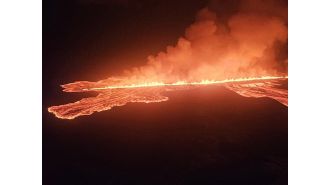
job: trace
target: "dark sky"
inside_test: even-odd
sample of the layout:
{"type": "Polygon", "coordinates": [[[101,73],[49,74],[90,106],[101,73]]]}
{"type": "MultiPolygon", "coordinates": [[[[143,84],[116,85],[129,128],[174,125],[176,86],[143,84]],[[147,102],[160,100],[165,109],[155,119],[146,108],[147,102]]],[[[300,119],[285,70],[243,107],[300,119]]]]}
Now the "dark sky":
{"type": "Polygon", "coordinates": [[[197,11],[207,5],[207,1],[196,0],[190,1],[155,1],[151,0],[141,1],[101,1],[81,0],[77,1],[55,0],[48,0],[43,2],[43,60],[44,78],[53,78],[50,73],[55,73],[67,76],[66,80],[60,83],[70,82],[73,80],[98,80],[110,76],[114,72],[119,72],[129,66],[137,66],[145,64],[147,55],[155,54],[163,50],[169,45],[174,45],[179,37],[184,34],[185,28],[193,22],[197,11]]]}

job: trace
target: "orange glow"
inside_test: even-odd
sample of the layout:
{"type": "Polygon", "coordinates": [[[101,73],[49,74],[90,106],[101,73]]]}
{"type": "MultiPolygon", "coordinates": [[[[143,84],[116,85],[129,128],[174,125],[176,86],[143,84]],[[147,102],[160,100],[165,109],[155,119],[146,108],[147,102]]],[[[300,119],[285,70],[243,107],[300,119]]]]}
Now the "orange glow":
{"type": "Polygon", "coordinates": [[[212,80],[205,80],[198,82],[189,82],[179,81],[175,83],[169,84],[158,82],[127,85],[109,85],[102,87],[98,87],[99,82],[79,82],[63,85],[65,91],[74,92],[96,91],[100,93],[95,97],[84,98],[76,102],[63,105],[49,107],[48,111],[52,113],[57,117],[63,119],[73,119],[79,116],[85,115],[89,115],[95,112],[99,112],[110,109],[117,106],[122,106],[130,102],[149,103],[153,103],[166,101],[169,99],[161,93],[168,91],[180,90],[181,88],[187,89],[209,85],[224,85],[229,89],[243,96],[250,97],[268,97],[274,99],[287,106],[287,90],[276,88],[276,81],[279,80],[287,79],[287,77],[275,77],[268,76],[264,77],[255,77],[235,79],[230,79],[218,81],[212,80]],[[93,87],[94,84],[97,87],[93,87]]]}
{"type": "Polygon", "coordinates": [[[81,90],[86,91],[91,91],[95,90],[95,91],[99,90],[118,89],[136,88],[145,87],[151,87],[170,86],[174,86],[193,85],[201,85],[220,84],[232,82],[242,82],[260,80],[264,80],[281,79],[286,78],[288,77],[268,76],[264,76],[262,77],[250,77],[233,79],[217,80],[204,80],[197,82],[192,82],[180,81],[173,83],[155,82],[145,83],[126,85],[118,85],[101,87],[89,88],[85,88],[81,90]]]}
{"type": "Polygon", "coordinates": [[[269,97],[287,106],[287,90],[279,88],[278,80],[287,79],[287,56],[280,56],[280,49],[287,44],[287,25],[286,20],[274,11],[274,15],[262,13],[263,9],[255,12],[250,12],[244,9],[229,17],[226,23],[220,21],[215,12],[205,8],[197,14],[195,22],[187,28],[184,35],[180,37],[174,46],[168,46],[165,51],[147,57],[146,65],[126,70],[120,75],[95,82],[79,81],[62,85],[64,92],[82,92],[95,91],[99,93],[96,97],[83,98],[79,101],[63,105],[49,107],[47,111],[54,113],[56,117],[64,119],[73,119],[82,115],[86,115],[110,109],[116,106],[122,106],[130,102],[140,102],[147,103],[167,101],[168,97],[164,96],[163,92],[209,85],[223,85],[227,88],[245,97],[269,97]]]}

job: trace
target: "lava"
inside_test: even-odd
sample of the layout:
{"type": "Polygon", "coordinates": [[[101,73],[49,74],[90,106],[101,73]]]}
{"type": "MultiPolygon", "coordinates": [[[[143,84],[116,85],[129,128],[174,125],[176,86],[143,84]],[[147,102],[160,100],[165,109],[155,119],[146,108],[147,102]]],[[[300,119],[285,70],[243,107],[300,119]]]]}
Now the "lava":
{"type": "Polygon", "coordinates": [[[201,85],[220,84],[232,82],[252,81],[255,80],[267,80],[276,79],[287,78],[285,77],[277,77],[269,76],[265,76],[263,77],[257,77],[239,78],[235,79],[217,80],[204,80],[197,82],[192,82],[180,81],[173,83],[154,82],[148,83],[135,84],[127,85],[118,85],[101,87],[89,88],[84,88],[81,90],[87,91],[94,90],[98,90],[117,89],[133,88],[146,87],[152,87],[169,86],[173,86],[192,85],[201,85]]]}
{"type": "Polygon", "coordinates": [[[226,84],[226,87],[231,90],[242,96],[247,97],[252,97],[256,98],[265,97],[271,98],[283,104],[284,105],[288,106],[288,90],[286,89],[280,88],[281,84],[280,85],[279,81],[273,81],[275,80],[271,81],[268,81],[252,83],[234,83],[226,84]]]}
{"type": "Polygon", "coordinates": [[[63,119],[73,119],[79,116],[86,115],[90,115],[96,112],[105,111],[117,106],[123,106],[128,103],[132,102],[145,103],[153,103],[166,101],[170,99],[162,94],[165,92],[184,89],[188,89],[210,85],[223,85],[227,88],[245,97],[268,97],[274,99],[287,106],[287,95],[288,93],[286,89],[277,88],[279,80],[287,79],[287,77],[275,77],[267,76],[265,77],[242,78],[236,79],[230,79],[218,81],[212,80],[205,80],[198,82],[188,82],[180,81],[172,84],[158,82],[127,85],[105,85],[104,81],[98,82],[85,82],[87,81],[78,82],[62,85],[63,91],[70,92],[80,92],[95,91],[99,93],[96,97],[88,97],[75,102],[62,105],[49,107],[48,111],[52,113],[57,117],[63,119]],[[104,84],[102,88],[100,84],[104,84]]]}

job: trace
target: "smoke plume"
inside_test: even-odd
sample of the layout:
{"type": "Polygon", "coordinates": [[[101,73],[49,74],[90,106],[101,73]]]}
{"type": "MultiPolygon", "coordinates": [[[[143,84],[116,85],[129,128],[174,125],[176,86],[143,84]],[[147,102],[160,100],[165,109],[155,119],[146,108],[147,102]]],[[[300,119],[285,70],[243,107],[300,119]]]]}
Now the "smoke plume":
{"type": "Polygon", "coordinates": [[[144,66],[125,71],[123,77],[132,83],[161,81],[169,83],[179,81],[221,80],[231,78],[266,76],[280,76],[287,75],[287,41],[288,37],[287,28],[287,6],[279,1],[274,1],[246,0],[238,3],[236,7],[232,8],[224,13],[224,7],[221,7],[221,2],[229,2],[228,1],[212,1],[209,7],[204,8],[198,12],[194,23],[187,28],[184,35],[179,38],[175,46],[168,46],[165,51],[161,52],[154,56],[147,57],[147,64],[144,66]]]}

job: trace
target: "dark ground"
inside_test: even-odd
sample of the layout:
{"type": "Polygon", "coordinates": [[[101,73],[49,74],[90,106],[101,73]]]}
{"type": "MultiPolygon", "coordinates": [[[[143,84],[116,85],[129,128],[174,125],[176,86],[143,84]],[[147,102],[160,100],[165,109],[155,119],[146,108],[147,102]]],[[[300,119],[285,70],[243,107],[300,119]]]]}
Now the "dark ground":
{"type": "Polygon", "coordinates": [[[125,3],[135,1],[117,0],[112,3],[100,3],[107,1],[99,0],[95,3],[91,0],[44,0],[43,6],[43,185],[108,185],[175,185],[179,184],[220,185],[235,184],[250,185],[287,184],[288,122],[288,108],[273,100],[265,98],[256,99],[242,97],[222,87],[211,87],[186,91],[169,92],[170,101],[150,104],[133,103],[89,116],[85,116],[72,120],[62,120],[47,112],[48,106],[63,104],[77,100],[87,95],[61,92],[59,85],[78,80],[89,80],[93,81],[103,79],[120,70],[132,66],[138,66],[145,63],[145,58],[150,54],[156,54],[170,44],[174,44],[179,36],[183,34],[186,27],[193,22],[196,12],[208,3],[199,0],[184,1],[147,1],[135,4],[125,3]]]}
{"type": "Polygon", "coordinates": [[[123,184],[156,184],[160,185],[185,184],[252,184],[256,185],[279,184],[287,184],[287,173],[288,131],[287,120],[288,112],[287,108],[274,100],[266,98],[255,99],[242,97],[222,87],[207,87],[198,89],[170,92],[170,100],[166,102],[146,104],[140,103],[131,103],[122,107],[116,107],[112,110],[81,117],[74,120],[61,120],[44,111],[43,132],[43,178],[44,184],[114,184],[118,185],[123,184]]]}

